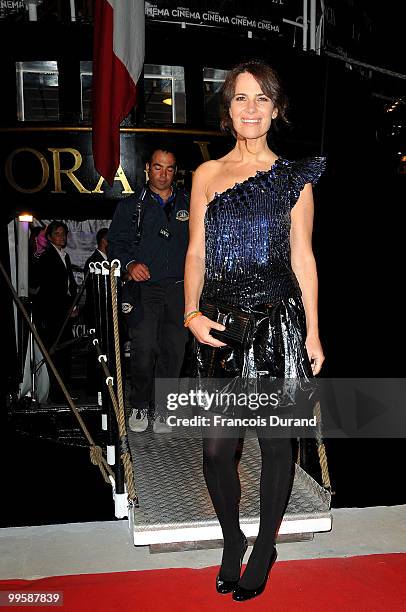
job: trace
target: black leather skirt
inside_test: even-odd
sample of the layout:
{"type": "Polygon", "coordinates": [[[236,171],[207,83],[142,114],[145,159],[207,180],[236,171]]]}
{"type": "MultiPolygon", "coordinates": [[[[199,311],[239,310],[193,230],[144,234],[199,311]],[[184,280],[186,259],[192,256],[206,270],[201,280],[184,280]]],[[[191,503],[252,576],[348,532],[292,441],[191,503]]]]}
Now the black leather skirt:
{"type": "MultiPolygon", "coordinates": [[[[256,305],[250,309],[255,320],[252,342],[246,349],[226,347],[215,348],[195,342],[195,375],[198,380],[202,380],[202,388],[206,379],[226,380],[224,385],[230,390],[230,381],[234,381],[234,386],[238,385],[243,389],[248,389],[258,384],[269,391],[269,382],[275,382],[278,386],[278,391],[283,390],[285,404],[291,408],[295,405],[298,391],[311,388],[312,370],[305,345],[306,335],[306,323],[303,303],[300,296],[294,296],[269,304],[256,305]]],[[[235,414],[235,406],[222,407],[219,411],[225,414],[235,414]]]]}

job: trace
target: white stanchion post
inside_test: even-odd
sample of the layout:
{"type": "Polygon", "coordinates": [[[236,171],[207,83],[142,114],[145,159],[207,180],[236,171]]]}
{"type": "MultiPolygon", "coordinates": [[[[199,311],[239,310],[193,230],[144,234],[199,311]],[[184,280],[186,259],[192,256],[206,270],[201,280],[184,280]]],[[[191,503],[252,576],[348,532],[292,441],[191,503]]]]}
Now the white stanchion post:
{"type": "Polygon", "coordinates": [[[26,3],[28,10],[29,21],[37,21],[37,0],[26,0],[26,3]]]}
{"type": "Polygon", "coordinates": [[[310,50],[316,51],[316,0],[310,0],[310,50]]]}
{"type": "Polygon", "coordinates": [[[112,466],[115,465],[116,460],[115,455],[115,446],[113,445],[107,445],[107,449],[106,447],[107,453],[107,463],[112,466]]]}
{"type": "Polygon", "coordinates": [[[114,500],[115,504],[115,517],[121,519],[119,518],[124,518],[128,517],[129,513],[128,508],[128,503],[127,492],[122,494],[115,494],[114,500]]]}
{"type": "Polygon", "coordinates": [[[303,50],[307,52],[308,25],[308,0],[303,0],[303,50]]]}
{"type": "Polygon", "coordinates": [[[18,273],[17,280],[17,293],[19,297],[28,297],[28,259],[29,223],[32,222],[32,215],[19,215],[17,230],[18,235],[17,256],[18,257],[17,266],[18,273]]]}
{"type": "Polygon", "coordinates": [[[124,494],[116,494],[116,483],[114,477],[110,476],[109,477],[112,486],[112,490],[115,509],[115,517],[119,519],[130,517],[130,512],[129,507],[127,487],[124,485],[124,494]]]}
{"type": "MultiPolygon", "coordinates": [[[[17,230],[17,294],[27,305],[29,293],[29,277],[28,273],[29,261],[29,225],[33,219],[32,215],[26,214],[22,214],[18,217],[17,230]]],[[[19,322],[18,329],[18,351],[21,355],[22,361],[21,365],[22,367],[23,379],[20,385],[20,397],[24,395],[33,399],[34,395],[35,379],[33,366],[34,352],[33,338],[31,332],[28,332],[28,344],[26,344],[25,328],[22,319],[18,318],[19,322]]]]}
{"type": "Polygon", "coordinates": [[[113,261],[112,259],[111,266],[115,265],[114,264],[118,267],[116,267],[114,272],[114,276],[119,277],[120,277],[121,273],[121,264],[120,260],[116,259],[114,259],[113,261]]]}
{"type": "Polygon", "coordinates": [[[70,0],[70,5],[71,17],[71,21],[74,22],[76,21],[76,15],[75,4],[75,0],[70,0]]]}

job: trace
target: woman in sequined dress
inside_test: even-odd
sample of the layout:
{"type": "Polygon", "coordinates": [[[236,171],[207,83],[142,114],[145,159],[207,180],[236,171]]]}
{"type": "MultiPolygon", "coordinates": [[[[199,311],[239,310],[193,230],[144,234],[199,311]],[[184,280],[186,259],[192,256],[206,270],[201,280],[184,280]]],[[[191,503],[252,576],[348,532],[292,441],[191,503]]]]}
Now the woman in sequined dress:
{"type": "MultiPolygon", "coordinates": [[[[199,376],[239,377],[310,378],[320,372],[324,359],[318,331],[317,300],[317,270],[312,250],[313,202],[312,187],[325,169],[325,158],[314,157],[293,161],[277,156],[268,146],[267,135],[273,123],[286,121],[286,99],[276,72],[263,62],[249,62],[237,66],[228,73],[222,92],[222,128],[231,131],[236,140],[234,148],[222,158],[205,162],[194,172],[190,216],[190,240],[185,269],[185,322],[197,340],[197,364],[199,376]],[[198,313],[201,298],[248,308],[255,318],[255,331],[249,350],[234,349],[210,335],[211,329],[224,330],[224,326],[198,313]]],[[[237,444],[246,431],[238,426],[224,435],[212,433],[203,437],[203,467],[205,480],[223,533],[224,543],[222,561],[215,585],[219,593],[233,592],[233,599],[241,601],[257,596],[264,590],[269,572],[277,556],[275,540],[289,497],[294,475],[294,438],[264,436],[256,429],[261,451],[260,518],[259,532],[244,572],[240,577],[242,561],[248,544],[239,524],[240,485],[236,460],[237,444]]]]}

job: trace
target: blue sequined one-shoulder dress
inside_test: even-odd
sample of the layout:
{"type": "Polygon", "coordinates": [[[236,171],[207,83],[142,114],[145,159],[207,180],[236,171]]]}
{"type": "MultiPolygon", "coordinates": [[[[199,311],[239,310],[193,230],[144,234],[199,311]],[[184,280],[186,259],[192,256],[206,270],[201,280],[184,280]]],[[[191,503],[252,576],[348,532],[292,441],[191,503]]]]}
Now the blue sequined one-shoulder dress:
{"type": "Polygon", "coordinates": [[[219,194],[208,204],[205,219],[205,235],[206,261],[204,285],[201,298],[250,309],[256,319],[252,344],[245,350],[228,347],[215,348],[197,343],[197,373],[199,377],[300,378],[312,377],[312,371],[305,346],[306,332],[306,322],[299,284],[291,266],[290,255],[290,239],[291,211],[298,199],[301,191],[306,183],[316,183],[325,169],[326,161],[325,157],[310,157],[295,161],[279,157],[268,171],[258,171],[255,175],[219,194]]]}

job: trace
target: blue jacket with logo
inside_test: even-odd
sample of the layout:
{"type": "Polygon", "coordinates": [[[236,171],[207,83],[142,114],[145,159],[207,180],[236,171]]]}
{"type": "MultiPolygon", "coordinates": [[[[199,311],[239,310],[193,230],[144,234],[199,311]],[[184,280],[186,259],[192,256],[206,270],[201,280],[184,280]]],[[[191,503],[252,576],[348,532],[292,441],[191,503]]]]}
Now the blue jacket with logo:
{"type": "Polygon", "coordinates": [[[188,226],[189,214],[189,197],[186,191],[182,189],[175,189],[175,195],[169,220],[164,209],[154,197],[148,187],[142,206],[142,228],[139,246],[135,245],[136,226],[136,205],[143,188],[137,188],[136,192],[118,203],[107,237],[108,243],[108,256],[110,261],[115,258],[119,259],[123,271],[131,261],[143,263],[148,266],[151,277],[149,282],[160,281],[166,279],[182,280],[184,276],[184,266],[189,236],[188,226]]]}

